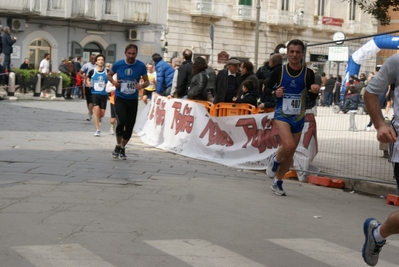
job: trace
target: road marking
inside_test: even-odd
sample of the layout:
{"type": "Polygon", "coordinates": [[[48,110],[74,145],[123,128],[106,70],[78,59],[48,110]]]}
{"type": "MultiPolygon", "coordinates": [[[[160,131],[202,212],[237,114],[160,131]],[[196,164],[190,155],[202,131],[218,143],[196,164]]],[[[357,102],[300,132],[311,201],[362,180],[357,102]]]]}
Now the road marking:
{"type": "Polygon", "coordinates": [[[191,265],[195,267],[201,267],[205,266],[210,267],[230,266],[241,267],[239,266],[246,267],[250,266],[253,267],[266,267],[266,266],[258,263],[224,248],[204,240],[194,239],[180,240],[161,240],[145,241],[146,243],[191,265]]]}
{"type": "Polygon", "coordinates": [[[86,267],[116,267],[105,261],[99,257],[78,244],[62,244],[64,245],[42,246],[28,246],[12,247],[14,249],[31,263],[36,266],[41,267],[69,267],[73,266],[86,267]]]}
{"type": "MultiPolygon", "coordinates": [[[[350,266],[365,266],[361,253],[361,249],[363,244],[359,244],[359,251],[352,250],[342,246],[332,243],[326,241],[321,239],[269,239],[267,240],[276,244],[295,251],[299,253],[307,256],[314,259],[335,267],[350,266]]],[[[386,267],[398,267],[398,265],[383,261],[381,258],[377,264],[386,267]]]]}

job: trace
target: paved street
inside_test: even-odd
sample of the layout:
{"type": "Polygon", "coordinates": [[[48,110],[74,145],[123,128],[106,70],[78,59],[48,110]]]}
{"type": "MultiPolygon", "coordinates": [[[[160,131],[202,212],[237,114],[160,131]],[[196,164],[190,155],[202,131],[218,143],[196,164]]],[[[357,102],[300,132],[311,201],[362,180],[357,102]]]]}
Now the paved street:
{"type": "MultiPolygon", "coordinates": [[[[85,102],[80,100],[66,101],[0,101],[1,126],[0,135],[0,267],[100,267],[163,266],[167,267],[212,266],[243,266],[276,267],[299,266],[315,267],[334,266],[341,267],[366,266],[361,257],[361,249],[363,242],[362,223],[369,215],[384,221],[397,207],[386,205],[384,199],[345,192],[290,180],[283,184],[288,197],[275,196],[270,189],[270,182],[262,172],[238,170],[161,151],[143,144],[135,134],[126,149],[128,160],[112,160],[111,153],[115,144],[115,137],[109,134],[109,113],[103,123],[101,137],[93,137],[95,129],[92,122],[86,122],[85,102]]],[[[379,266],[399,266],[398,255],[399,237],[392,237],[382,251],[379,266]]]]}

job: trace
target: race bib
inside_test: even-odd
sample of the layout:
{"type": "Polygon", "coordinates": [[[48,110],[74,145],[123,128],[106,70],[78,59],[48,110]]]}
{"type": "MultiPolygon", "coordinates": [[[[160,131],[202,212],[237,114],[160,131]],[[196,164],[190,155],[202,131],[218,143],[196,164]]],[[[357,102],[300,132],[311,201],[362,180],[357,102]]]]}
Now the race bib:
{"type": "Polygon", "coordinates": [[[284,114],[291,115],[299,115],[301,112],[301,102],[302,98],[301,94],[284,94],[283,97],[283,104],[282,109],[284,114]]]}
{"type": "Polygon", "coordinates": [[[105,82],[103,81],[96,81],[95,83],[94,81],[94,85],[93,87],[95,91],[103,91],[105,87],[105,82]]]}
{"type": "Polygon", "coordinates": [[[136,88],[135,90],[134,85],[138,82],[134,81],[125,81],[127,82],[122,82],[121,85],[121,92],[125,94],[134,94],[136,92],[136,88]]]}

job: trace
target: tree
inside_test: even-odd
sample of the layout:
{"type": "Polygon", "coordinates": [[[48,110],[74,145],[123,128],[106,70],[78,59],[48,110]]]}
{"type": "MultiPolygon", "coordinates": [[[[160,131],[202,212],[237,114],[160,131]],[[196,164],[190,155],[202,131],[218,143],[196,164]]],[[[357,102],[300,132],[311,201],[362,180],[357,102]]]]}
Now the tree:
{"type": "Polygon", "coordinates": [[[390,24],[391,18],[389,15],[389,11],[391,11],[395,12],[399,11],[399,0],[362,0],[364,1],[358,0],[347,0],[350,2],[355,1],[356,5],[358,5],[361,10],[371,15],[380,22],[381,25],[388,25],[390,24]]]}

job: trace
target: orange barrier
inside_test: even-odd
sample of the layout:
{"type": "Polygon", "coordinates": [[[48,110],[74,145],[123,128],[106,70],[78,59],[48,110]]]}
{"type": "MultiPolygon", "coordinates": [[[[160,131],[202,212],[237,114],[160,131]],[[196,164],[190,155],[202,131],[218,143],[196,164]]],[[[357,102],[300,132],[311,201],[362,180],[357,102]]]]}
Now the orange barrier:
{"type": "Polygon", "coordinates": [[[345,185],[344,181],[340,179],[334,179],[326,177],[313,175],[309,175],[308,178],[308,183],[327,187],[343,189],[345,185]]]}
{"type": "Polygon", "coordinates": [[[283,179],[296,178],[298,178],[297,174],[295,170],[290,170],[292,171],[288,171],[283,177],[283,179]]]}
{"type": "Polygon", "coordinates": [[[202,100],[190,100],[193,101],[197,103],[201,104],[207,109],[208,113],[212,116],[216,116],[215,113],[214,104],[210,102],[202,100]]]}
{"type": "Polygon", "coordinates": [[[235,116],[239,115],[256,114],[258,109],[254,106],[246,103],[238,103],[240,104],[232,103],[218,103],[214,105],[215,112],[215,116],[221,117],[222,116],[235,116]]]}
{"type": "Polygon", "coordinates": [[[274,106],[273,108],[266,108],[262,109],[259,107],[257,107],[257,111],[258,115],[260,113],[267,113],[274,112],[275,110],[274,106]]]}
{"type": "Polygon", "coordinates": [[[395,206],[399,206],[399,197],[398,195],[388,194],[386,201],[387,204],[390,204],[395,206]]]}

